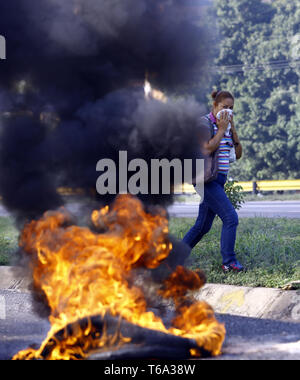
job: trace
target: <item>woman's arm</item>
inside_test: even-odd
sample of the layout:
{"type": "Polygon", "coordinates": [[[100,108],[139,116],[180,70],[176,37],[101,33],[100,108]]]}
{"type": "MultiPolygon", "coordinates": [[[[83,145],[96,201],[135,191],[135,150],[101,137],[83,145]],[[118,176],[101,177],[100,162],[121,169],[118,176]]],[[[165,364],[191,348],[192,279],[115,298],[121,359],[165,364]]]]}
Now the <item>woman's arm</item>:
{"type": "Polygon", "coordinates": [[[232,136],[233,142],[235,147],[236,155],[237,160],[241,158],[243,153],[242,145],[241,145],[234,123],[233,118],[232,116],[231,122],[231,126],[232,136]]]}
{"type": "Polygon", "coordinates": [[[228,127],[228,125],[230,121],[229,117],[227,113],[223,113],[219,121],[217,121],[218,129],[218,130],[215,136],[210,140],[206,143],[204,145],[204,150],[208,153],[206,154],[210,154],[216,151],[219,147],[221,141],[228,127]]]}

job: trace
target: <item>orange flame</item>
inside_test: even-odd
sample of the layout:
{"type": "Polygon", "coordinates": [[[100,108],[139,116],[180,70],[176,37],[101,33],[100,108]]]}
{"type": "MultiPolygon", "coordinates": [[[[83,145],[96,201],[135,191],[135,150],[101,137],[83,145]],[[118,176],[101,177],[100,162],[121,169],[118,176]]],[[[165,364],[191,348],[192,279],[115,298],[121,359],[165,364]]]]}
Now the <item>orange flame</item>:
{"type": "MultiPolygon", "coordinates": [[[[26,225],[20,238],[20,246],[32,258],[34,285],[44,293],[51,309],[50,321],[51,328],[46,339],[38,350],[28,349],[17,354],[13,359],[26,359],[41,358],[43,351],[50,341],[55,339],[55,334],[69,324],[93,315],[103,316],[108,313],[113,316],[117,316],[139,326],[185,337],[191,337],[215,355],[220,353],[225,334],[224,326],[215,321],[212,309],[205,303],[194,304],[190,307],[182,307],[182,314],[175,317],[172,329],[167,329],[159,317],[147,310],[147,305],[142,290],[130,282],[132,269],[140,267],[157,268],[173,249],[168,237],[168,222],[164,210],[158,215],[146,214],[140,201],[128,195],[122,195],[117,198],[112,208],[107,207],[92,213],[92,221],[95,229],[101,229],[105,232],[93,231],[85,227],[79,227],[71,224],[70,216],[64,212],[48,212],[39,221],[33,221],[26,225]]],[[[115,336],[101,335],[93,330],[93,326],[89,325],[83,329],[79,326],[69,339],[64,343],[56,341],[54,349],[48,359],[68,359],[85,358],[95,349],[126,343],[131,339],[121,336],[116,332],[115,336]]],[[[204,284],[192,271],[189,275],[193,278],[194,289],[204,284]]],[[[178,269],[175,283],[179,283],[185,270],[178,269]]],[[[174,291],[162,290],[163,297],[174,297],[174,291]]],[[[169,285],[174,284],[174,278],[170,278],[169,285]]],[[[197,351],[193,350],[190,354],[197,355],[197,351]]],[[[181,290],[181,297],[185,291],[181,290]]]]}
{"type": "Polygon", "coordinates": [[[152,98],[163,103],[167,103],[168,99],[165,94],[161,91],[154,88],[153,88],[147,78],[146,79],[144,85],[144,91],[146,99],[152,98]]]}

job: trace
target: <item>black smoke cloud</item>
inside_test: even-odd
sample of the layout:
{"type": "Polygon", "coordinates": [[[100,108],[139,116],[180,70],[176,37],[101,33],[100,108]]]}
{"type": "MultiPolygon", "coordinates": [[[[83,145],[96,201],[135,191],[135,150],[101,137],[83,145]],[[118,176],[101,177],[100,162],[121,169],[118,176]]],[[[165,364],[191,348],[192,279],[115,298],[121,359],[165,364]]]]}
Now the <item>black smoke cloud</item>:
{"type": "MultiPolygon", "coordinates": [[[[198,103],[191,99],[173,99],[171,95],[199,80],[198,75],[204,75],[207,55],[206,36],[202,28],[193,23],[184,6],[183,0],[14,0],[0,3],[0,34],[5,36],[7,43],[7,60],[0,62],[0,109],[2,113],[0,148],[0,191],[5,205],[20,218],[33,218],[45,211],[62,205],[63,201],[56,191],[58,186],[69,186],[95,190],[97,177],[96,164],[101,158],[111,158],[117,161],[119,150],[127,150],[129,159],[137,157],[149,160],[153,158],[196,158],[199,153],[199,142],[196,137],[199,117],[203,111],[198,103]],[[142,88],[146,74],[152,84],[167,92],[171,99],[166,103],[145,99],[142,88]]],[[[149,196],[142,199],[151,203],[171,202],[171,197],[149,196]]],[[[98,200],[105,203],[113,199],[108,197],[98,200]]]]}

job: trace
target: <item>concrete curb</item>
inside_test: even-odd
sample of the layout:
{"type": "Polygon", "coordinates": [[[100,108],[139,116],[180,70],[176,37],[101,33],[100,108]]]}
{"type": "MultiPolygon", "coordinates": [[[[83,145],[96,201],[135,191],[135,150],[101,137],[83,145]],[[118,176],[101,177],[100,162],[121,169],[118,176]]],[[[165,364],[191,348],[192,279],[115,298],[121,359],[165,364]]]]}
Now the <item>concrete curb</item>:
{"type": "Polygon", "coordinates": [[[255,288],[216,284],[206,284],[196,296],[197,300],[203,300],[210,304],[216,313],[225,314],[229,314],[255,318],[280,320],[292,322],[300,322],[300,290],[289,291],[271,288],[255,288]]]}
{"type": "MultiPolygon", "coordinates": [[[[212,306],[216,313],[225,314],[256,318],[280,320],[292,322],[300,322],[300,290],[293,290],[289,291],[269,288],[255,288],[215,284],[207,284],[194,296],[198,300],[203,300],[212,306]]],[[[9,290],[19,292],[30,292],[31,286],[31,279],[23,268],[19,267],[0,267],[0,290],[9,290]]]]}

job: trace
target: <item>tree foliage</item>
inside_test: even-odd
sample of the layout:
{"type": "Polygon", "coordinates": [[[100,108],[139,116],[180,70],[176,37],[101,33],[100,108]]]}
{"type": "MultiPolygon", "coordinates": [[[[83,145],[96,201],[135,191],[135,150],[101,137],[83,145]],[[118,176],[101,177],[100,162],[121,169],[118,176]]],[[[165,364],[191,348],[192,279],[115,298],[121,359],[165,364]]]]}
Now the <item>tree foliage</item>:
{"type": "Polygon", "coordinates": [[[225,190],[226,194],[230,200],[235,209],[238,210],[242,207],[243,203],[245,203],[245,195],[243,192],[243,188],[234,181],[233,180],[229,180],[225,185],[225,190]]]}
{"type": "Polygon", "coordinates": [[[300,98],[299,94],[300,84],[300,0],[276,0],[269,2],[258,0],[215,0],[214,5],[219,42],[215,63],[218,69],[215,80],[216,88],[230,90],[235,96],[235,121],[244,149],[244,158],[233,165],[230,174],[237,180],[300,178],[300,98]]]}

